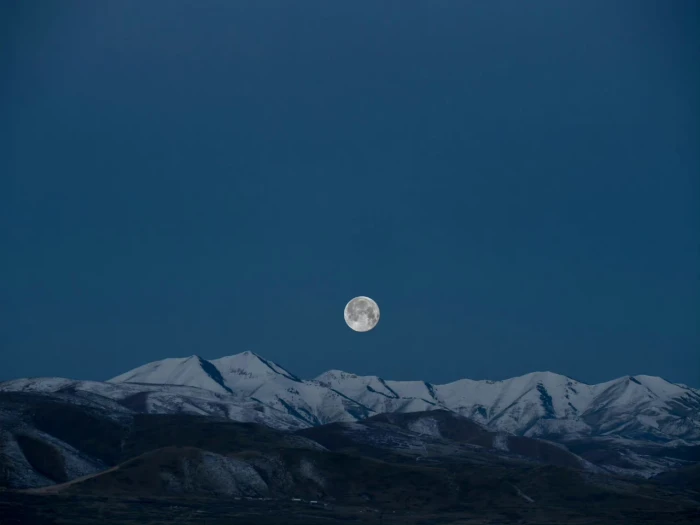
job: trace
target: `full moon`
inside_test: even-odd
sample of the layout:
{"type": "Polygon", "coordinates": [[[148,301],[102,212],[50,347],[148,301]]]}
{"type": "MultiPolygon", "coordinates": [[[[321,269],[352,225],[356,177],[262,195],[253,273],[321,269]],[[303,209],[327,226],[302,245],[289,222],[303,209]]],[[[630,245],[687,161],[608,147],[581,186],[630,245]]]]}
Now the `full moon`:
{"type": "Polygon", "coordinates": [[[344,317],[348,326],[355,331],[360,332],[367,332],[376,326],[380,317],[379,307],[375,301],[368,297],[362,296],[358,296],[351,300],[346,306],[344,312],[344,317]]]}

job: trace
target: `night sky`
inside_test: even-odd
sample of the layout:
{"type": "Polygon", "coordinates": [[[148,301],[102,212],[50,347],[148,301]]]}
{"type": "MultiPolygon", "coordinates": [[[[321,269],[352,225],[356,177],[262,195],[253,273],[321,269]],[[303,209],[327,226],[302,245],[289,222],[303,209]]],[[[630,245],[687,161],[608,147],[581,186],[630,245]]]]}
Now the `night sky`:
{"type": "Polygon", "coordinates": [[[310,1],[61,1],[2,2],[0,17],[0,377],[52,376],[103,380],[150,361],[196,354],[208,359],[251,350],[309,378],[331,368],[395,379],[422,379],[439,383],[463,378],[500,379],[544,369],[594,383],[629,374],[650,374],[700,387],[700,42],[698,1],[310,1]],[[383,317],[374,331],[356,334],[344,324],[343,308],[357,294],[377,300],[383,317]]]}

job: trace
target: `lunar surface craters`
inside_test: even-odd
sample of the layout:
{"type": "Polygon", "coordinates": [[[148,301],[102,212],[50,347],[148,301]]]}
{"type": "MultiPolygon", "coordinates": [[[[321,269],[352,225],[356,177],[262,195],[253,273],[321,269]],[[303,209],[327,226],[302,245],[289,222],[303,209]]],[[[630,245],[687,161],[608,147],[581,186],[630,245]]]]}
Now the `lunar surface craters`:
{"type": "Polygon", "coordinates": [[[345,320],[349,327],[355,331],[364,332],[370,330],[375,327],[379,320],[380,314],[377,303],[369,297],[359,296],[351,300],[346,306],[344,314],[345,320]]]}

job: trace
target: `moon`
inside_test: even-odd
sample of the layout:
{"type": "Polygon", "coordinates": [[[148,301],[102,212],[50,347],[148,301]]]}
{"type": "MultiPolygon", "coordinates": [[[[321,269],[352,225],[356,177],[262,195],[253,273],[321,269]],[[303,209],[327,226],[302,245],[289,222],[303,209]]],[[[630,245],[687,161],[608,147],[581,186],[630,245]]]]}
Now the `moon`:
{"type": "Polygon", "coordinates": [[[345,321],[352,330],[359,332],[366,332],[374,328],[377,324],[380,318],[380,313],[379,308],[376,302],[370,298],[365,296],[358,296],[349,301],[345,307],[344,314],[345,321]]]}

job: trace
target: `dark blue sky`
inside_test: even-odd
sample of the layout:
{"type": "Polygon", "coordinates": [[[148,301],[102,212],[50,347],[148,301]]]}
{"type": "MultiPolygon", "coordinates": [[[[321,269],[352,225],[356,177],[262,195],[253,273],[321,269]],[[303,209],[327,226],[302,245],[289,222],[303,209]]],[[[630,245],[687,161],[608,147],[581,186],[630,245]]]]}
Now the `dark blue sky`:
{"type": "Polygon", "coordinates": [[[209,359],[250,349],[308,378],[332,367],[390,378],[445,382],[463,377],[499,379],[538,370],[552,370],[590,383],[641,372],[700,387],[700,133],[699,4],[695,1],[522,1],[340,2],[68,0],[59,2],[3,2],[0,76],[0,213],[3,254],[0,258],[0,378],[50,375],[102,380],[154,359],[197,354],[209,359]],[[379,302],[383,319],[374,331],[358,335],[343,324],[343,306],[355,295],[368,295],[379,302]]]}

